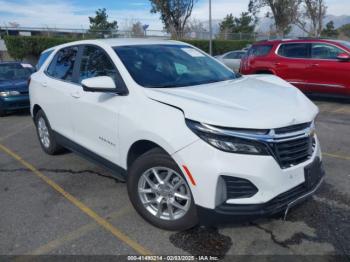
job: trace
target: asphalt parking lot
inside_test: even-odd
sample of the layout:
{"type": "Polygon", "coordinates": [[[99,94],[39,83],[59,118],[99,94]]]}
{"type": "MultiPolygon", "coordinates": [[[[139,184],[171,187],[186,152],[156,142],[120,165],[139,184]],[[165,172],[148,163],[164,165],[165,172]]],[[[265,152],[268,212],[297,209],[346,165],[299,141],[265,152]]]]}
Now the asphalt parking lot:
{"type": "Polygon", "coordinates": [[[342,255],[341,259],[350,262],[350,102],[316,101],[321,113],[317,119],[317,132],[320,139],[324,155],[323,159],[327,173],[326,181],[314,197],[300,206],[293,208],[285,221],[277,217],[243,224],[226,225],[210,228],[197,228],[184,232],[169,232],[158,229],[145,222],[133,209],[128,198],[125,184],[111,178],[109,172],[69,152],[56,156],[48,156],[41,150],[31,118],[27,113],[13,114],[0,119],[0,255],[42,255],[46,254],[85,255],[127,255],[136,254],[171,255],[214,255],[227,258],[234,255],[342,255]]]}

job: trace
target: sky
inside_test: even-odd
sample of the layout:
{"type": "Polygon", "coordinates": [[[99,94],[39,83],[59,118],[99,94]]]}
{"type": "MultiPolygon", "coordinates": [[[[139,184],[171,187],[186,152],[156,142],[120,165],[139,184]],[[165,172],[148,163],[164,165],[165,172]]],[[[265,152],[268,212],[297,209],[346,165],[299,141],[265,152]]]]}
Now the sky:
{"type": "MultiPolygon", "coordinates": [[[[122,29],[127,27],[134,22],[139,21],[144,24],[150,24],[149,30],[161,30],[163,27],[158,14],[151,14],[149,0],[66,0],[57,1],[51,0],[14,0],[8,1],[0,0],[0,26],[4,26],[10,22],[17,22],[20,26],[43,27],[70,28],[88,28],[89,24],[88,16],[93,16],[95,11],[100,8],[106,8],[110,19],[118,21],[119,28],[122,29]]],[[[213,19],[221,19],[229,13],[234,15],[238,15],[242,12],[247,10],[249,0],[212,0],[212,13],[213,19]]],[[[350,14],[350,5],[349,0],[325,0],[328,7],[328,14],[337,15],[346,15],[350,14]]],[[[198,0],[193,10],[192,18],[204,21],[208,21],[208,0],[198,0]]]]}

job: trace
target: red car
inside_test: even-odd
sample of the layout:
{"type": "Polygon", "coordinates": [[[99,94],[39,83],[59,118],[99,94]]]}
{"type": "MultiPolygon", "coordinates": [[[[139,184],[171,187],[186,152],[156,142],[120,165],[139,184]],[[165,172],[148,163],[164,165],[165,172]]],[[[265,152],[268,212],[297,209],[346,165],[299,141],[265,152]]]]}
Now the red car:
{"type": "Polygon", "coordinates": [[[274,74],[294,85],[306,93],[314,93],[329,94],[345,96],[350,96],[350,42],[337,40],[307,39],[300,40],[285,40],[265,41],[254,44],[242,60],[239,71],[243,74],[274,74]]]}

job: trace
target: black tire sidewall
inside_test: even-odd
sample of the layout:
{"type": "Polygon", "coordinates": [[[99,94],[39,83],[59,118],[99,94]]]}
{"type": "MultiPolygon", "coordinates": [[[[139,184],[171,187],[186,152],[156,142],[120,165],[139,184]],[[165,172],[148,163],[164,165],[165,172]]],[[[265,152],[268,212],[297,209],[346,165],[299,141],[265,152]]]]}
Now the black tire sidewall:
{"type": "Polygon", "coordinates": [[[128,171],[127,184],[128,192],[130,200],[137,211],[143,218],[152,224],[160,228],[168,230],[185,230],[195,226],[198,222],[198,220],[195,203],[191,191],[191,204],[190,208],[186,214],[178,220],[168,221],[160,219],[156,217],[147,211],[144,207],[139,196],[138,191],[138,185],[139,179],[144,172],[149,169],[156,166],[165,167],[169,168],[175,171],[182,176],[187,184],[187,182],[182,172],[173,159],[167,154],[165,152],[158,149],[154,149],[145,154],[141,156],[136,160],[128,171]]]}

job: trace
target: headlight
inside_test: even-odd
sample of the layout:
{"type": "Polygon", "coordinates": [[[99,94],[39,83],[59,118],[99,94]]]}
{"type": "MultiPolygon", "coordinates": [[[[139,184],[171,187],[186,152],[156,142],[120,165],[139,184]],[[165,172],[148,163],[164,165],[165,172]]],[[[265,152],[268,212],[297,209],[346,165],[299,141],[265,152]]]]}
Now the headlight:
{"type": "Polygon", "coordinates": [[[15,96],[20,95],[20,92],[16,91],[4,91],[0,92],[0,97],[4,97],[15,96]]]}
{"type": "MultiPolygon", "coordinates": [[[[226,135],[224,132],[221,134],[213,129],[208,128],[208,125],[204,125],[200,123],[190,120],[186,120],[186,123],[189,128],[202,139],[209,144],[218,149],[227,152],[244,154],[263,155],[269,155],[267,147],[262,143],[257,141],[251,140],[236,136],[226,135]]],[[[244,130],[246,131],[241,130],[237,133],[244,134],[245,131],[249,136],[249,134],[261,132],[261,134],[264,134],[268,131],[264,130],[244,130]]]]}

